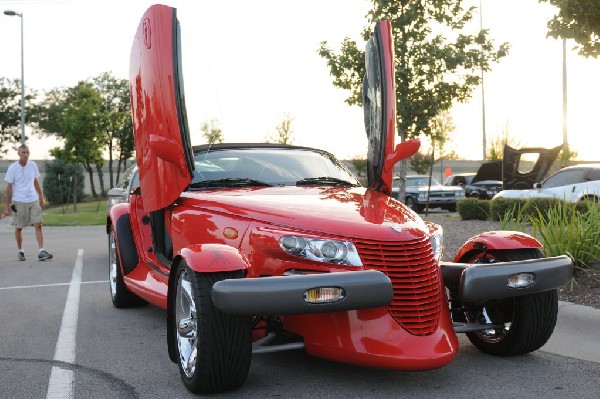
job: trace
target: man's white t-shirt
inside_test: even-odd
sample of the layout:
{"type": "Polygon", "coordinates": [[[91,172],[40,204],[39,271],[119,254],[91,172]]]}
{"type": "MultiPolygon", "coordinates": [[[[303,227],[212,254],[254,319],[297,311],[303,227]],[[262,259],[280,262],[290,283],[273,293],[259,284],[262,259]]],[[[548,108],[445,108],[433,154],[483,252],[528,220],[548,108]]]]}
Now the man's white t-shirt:
{"type": "Polygon", "coordinates": [[[5,177],[5,181],[12,184],[12,200],[15,201],[28,203],[38,201],[39,197],[35,189],[34,180],[40,177],[39,169],[34,161],[28,161],[26,165],[22,167],[18,160],[9,166],[5,177]]]}

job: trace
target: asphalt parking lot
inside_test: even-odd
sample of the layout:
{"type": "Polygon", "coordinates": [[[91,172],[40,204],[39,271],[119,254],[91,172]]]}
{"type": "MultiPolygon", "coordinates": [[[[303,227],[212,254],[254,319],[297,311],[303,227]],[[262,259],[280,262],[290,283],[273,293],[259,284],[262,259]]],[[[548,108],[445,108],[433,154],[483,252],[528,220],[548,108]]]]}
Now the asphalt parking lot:
{"type": "MultiPolygon", "coordinates": [[[[175,398],[192,397],[180,382],[177,366],[169,361],[166,351],[165,314],[153,306],[122,310],[114,309],[109,298],[107,275],[107,240],[102,227],[45,228],[47,249],[55,255],[51,261],[39,262],[35,259],[36,246],[32,228],[24,231],[24,240],[28,261],[17,262],[12,228],[6,219],[0,222],[0,271],[3,277],[0,286],[0,300],[3,320],[0,332],[0,384],[3,398],[120,398],[175,398]]],[[[600,311],[561,302],[557,327],[551,341],[538,352],[525,356],[506,358],[497,358],[479,353],[464,337],[460,337],[461,348],[454,362],[441,369],[424,372],[403,372],[359,367],[312,358],[300,350],[255,356],[247,382],[239,391],[210,397],[379,398],[421,397],[434,398],[462,397],[477,398],[524,397],[565,398],[597,398],[600,391],[600,340],[596,339],[600,326],[600,311]]]]}

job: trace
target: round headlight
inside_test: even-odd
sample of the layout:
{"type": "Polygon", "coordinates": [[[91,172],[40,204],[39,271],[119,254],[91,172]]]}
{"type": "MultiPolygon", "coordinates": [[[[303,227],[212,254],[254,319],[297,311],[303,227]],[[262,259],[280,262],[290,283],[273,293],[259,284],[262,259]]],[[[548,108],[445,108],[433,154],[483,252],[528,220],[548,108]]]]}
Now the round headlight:
{"type": "Polygon", "coordinates": [[[281,239],[280,243],[284,249],[289,251],[296,252],[302,251],[306,246],[306,242],[304,238],[300,237],[292,236],[286,236],[281,239]]]}
{"type": "Polygon", "coordinates": [[[326,241],[321,248],[321,252],[324,257],[330,259],[342,259],[346,257],[347,253],[347,248],[340,242],[330,241],[326,241]]]}

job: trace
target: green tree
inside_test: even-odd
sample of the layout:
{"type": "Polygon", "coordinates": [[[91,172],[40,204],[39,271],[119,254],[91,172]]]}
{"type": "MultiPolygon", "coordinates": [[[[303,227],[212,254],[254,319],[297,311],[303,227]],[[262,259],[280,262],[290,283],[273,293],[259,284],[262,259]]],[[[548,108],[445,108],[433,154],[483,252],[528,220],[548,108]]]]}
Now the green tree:
{"type": "Polygon", "coordinates": [[[447,143],[452,140],[451,133],[456,129],[452,117],[448,111],[443,111],[432,120],[432,132],[431,139],[433,148],[437,148],[438,152],[438,159],[446,159],[447,154],[446,147],[447,143]]]}
{"type": "MultiPolygon", "coordinates": [[[[417,137],[421,134],[431,136],[432,122],[436,116],[450,109],[455,101],[463,102],[469,99],[473,90],[481,83],[481,70],[489,71],[492,63],[507,55],[508,43],[497,46],[488,38],[488,31],[484,29],[474,34],[463,33],[465,24],[473,18],[474,7],[463,9],[462,0],[425,0],[421,1],[397,0],[373,0],[373,8],[367,15],[368,25],[361,34],[366,41],[372,34],[372,26],[377,20],[390,19],[394,36],[397,124],[399,134],[403,140],[417,137]]],[[[353,40],[345,38],[339,54],[334,53],[325,41],[321,43],[319,54],[326,60],[335,86],[352,92],[345,102],[351,105],[362,105],[362,83],[365,72],[364,53],[353,40]]]]}
{"type": "Polygon", "coordinates": [[[580,55],[597,58],[600,53],[600,2],[596,0],[540,0],[540,2],[547,2],[558,8],[558,12],[548,23],[548,35],[554,38],[574,39],[577,44],[577,48],[580,55]]]}
{"type": "MultiPolygon", "coordinates": [[[[105,72],[91,79],[93,86],[99,93],[102,99],[100,111],[100,128],[103,132],[106,146],[109,158],[108,162],[110,186],[112,188],[119,177],[121,169],[125,170],[125,164],[126,160],[132,157],[134,149],[133,140],[133,130],[131,120],[131,112],[129,90],[129,83],[127,79],[119,79],[115,77],[109,72],[105,72]],[[113,163],[115,156],[117,157],[117,172],[115,179],[113,163]]],[[[99,176],[102,176],[100,168],[97,168],[99,176]]],[[[100,179],[101,185],[104,180],[100,179]]],[[[105,187],[100,187],[103,191],[105,187]]]]}
{"type": "Polygon", "coordinates": [[[366,177],[367,169],[367,160],[363,158],[359,157],[354,157],[351,161],[356,171],[357,175],[357,177],[362,178],[366,177]]]}
{"type": "Polygon", "coordinates": [[[213,118],[204,122],[201,126],[201,130],[208,144],[212,144],[217,143],[223,143],[224,139],[223,133],[218,119],[213,118]]]}
{"type": "Polygon", "coordinates": [[[292,125],[294,118],[288,113],[284,113],[282,118],[276,127],[276,135],[267,138],[266,141],[267,142],[282,144],[292,144],[294,140],[293,135],[293,130],[292,125]]]}
{"type": "MultiPolygon", "coordinates": [[[[385,19],[390,20],[394,37],[397,129],[402,141],[422,135],[431,136],[434,118],[444,111],[448,111],[454,103],[467,101],[476,87],[480,84],[482,71],[489,71],[492,63],[497,62],[508,53],[508,43],[495,46],[486,29],[473,33],[465,33],[465,25],[472,20],[475,7],[464,9],[462,0],[372,0],[373,7],[366,16],[369,25],[362,32],[363,39],[367,40],[372,34],[374,22],[385,19]]],[[[320,44],[319,53],[327,62],[335,86],[350,91],[350,95],[345,101],[351,105],[362,105],[362,84],[365,71],[364,52],[353,39],[345,38],[338,53],[334,53],[325,41],[320,44]]],[[[403,178],[406,173],[406,162],[401,163],[400,173],[403,178]]],[[[405,188],[401,185],[401,195],[405,188]]]]}
{"type": "MultiPolygon", "coordinates": [[[[19,143],[21,138],[20,121],[21,123],[21,97],[20,80],[15,79],[13,80],[1,77],[0,80],[0,154],[5,154],[8,150],[10,145],[19,143]]],[[[36,97],[35,91],[28,90],[25,94],[25,98],[26,110],[29,110],[32,102],[36,97]]]]}
{"type": "Polygon", "coordinates": [[[83,179],[83,175],[80,168],[75,164],[68,164],[58,159],[56,159],[46,164],[46,174],[43,183],[43,190],[48,201],[52,204],[65,204],[71,202],[76,198],[82,198],[84,188],[83,179]]]}
{"type": "Polygon", "coordinates": [[[409,163],[412,170],[416,173],[422,175],[426,175],[430,169],[433,164],[432,155],[421,152],[417,152],[410,158],[409,163]]]}
{"type": "Polygon", "coordinates": [[[102,98],[91,82],[80,81],[76,86],[65,89],[55,89],[48,93],[45,100],[40,108],[39,123],[40,127],[48,133],[64,139],[64,148],[54,148],[49,152],[56,158],[68,163],[81,163],[89,175],[91,191],[94,198],[98,196],[93,178],[94,167],[103,163],[102,151],[105,143],[103,132],[102,98]]]}

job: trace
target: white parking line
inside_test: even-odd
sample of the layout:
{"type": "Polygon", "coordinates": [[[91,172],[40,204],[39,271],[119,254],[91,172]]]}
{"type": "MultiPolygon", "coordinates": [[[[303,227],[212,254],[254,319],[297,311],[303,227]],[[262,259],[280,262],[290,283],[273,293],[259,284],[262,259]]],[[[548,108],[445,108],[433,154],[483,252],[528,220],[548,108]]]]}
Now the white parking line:
{"type": "MultiPolygon", "coordinates": [[[[70,283],[62,283],[44,284],[36,285],[18,286],[4,287],[0,287],[0,290],[11,290],[15,289],[36,288],[42,288],[46,287],[63,286],[69,285],[72,283],[68,282],[70,283]]],[[[80,282],[80,284],[91,284],[104,283],[104,284],[108,283],[108,280],[102,280],[100,281],[92,281],[80,282]]]]}
{"type": "MultiPolygon", "coordinates": [[[[78,249],[76,262],[73,271],[63,315],[62,321],[55,350],[54,360],[69,363],[75,363],[76,345],[76,335],[80,297],[80,290],[83,262],[84,249],[78,249]]],[[[56,366],[53,366],[51,371],[46,398],[58,399],[73,398],[74,389],[73,384],[73,371],[56,366]]]]}

